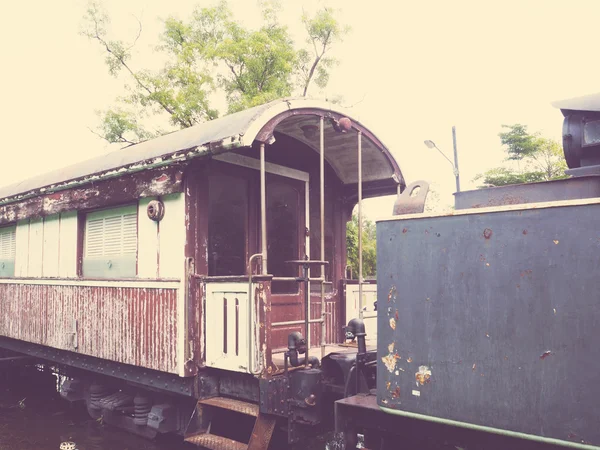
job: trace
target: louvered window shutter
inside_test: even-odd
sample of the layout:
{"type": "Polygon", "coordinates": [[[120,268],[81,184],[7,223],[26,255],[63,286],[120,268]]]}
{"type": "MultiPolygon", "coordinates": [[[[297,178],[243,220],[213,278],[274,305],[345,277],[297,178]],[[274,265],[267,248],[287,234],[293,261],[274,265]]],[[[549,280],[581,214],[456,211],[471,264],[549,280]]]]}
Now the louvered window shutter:
{"type": "Polygon", "coordinates": [[[135,277],[137,273],[137,206],[131,206],[115,209],[95,212],[87,215],[85,231],[83,263],[83,276],[93,278],[112,278],[135,277]]]}
{"type": "Polygon", "coordinates": [[[0,228],[0,277],[14,277],[16,244],[16,227],[8,227],[0,228]]]}

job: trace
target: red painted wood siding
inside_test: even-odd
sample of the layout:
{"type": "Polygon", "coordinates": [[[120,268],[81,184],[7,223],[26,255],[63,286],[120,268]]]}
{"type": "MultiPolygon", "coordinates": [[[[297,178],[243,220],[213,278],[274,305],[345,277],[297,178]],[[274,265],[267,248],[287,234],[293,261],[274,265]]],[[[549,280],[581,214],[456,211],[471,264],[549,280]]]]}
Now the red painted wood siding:
{"type": "Polygon", "coordinates": [[[80,286],[72,285],[7,284],[0,284],[0,335],[119,362],[172,373],[177,373],[176,347],[177,337],[177,289],[166,288],[80,286]],[[77,349],[74,348],[73,331],[77,319],[77,349]]]}

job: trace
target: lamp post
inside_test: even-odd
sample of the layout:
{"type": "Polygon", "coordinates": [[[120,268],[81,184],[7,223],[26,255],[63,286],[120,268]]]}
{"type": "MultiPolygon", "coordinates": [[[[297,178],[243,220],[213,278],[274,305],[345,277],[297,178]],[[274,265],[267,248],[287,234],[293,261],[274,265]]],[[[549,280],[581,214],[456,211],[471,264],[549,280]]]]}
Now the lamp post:
{"type": "Polygon", "coordinates": [[[454,159],[454,163],[441,151],[433,141],[429,140],[425,140],[424,143],[428,148],[433,149],[433,148],[437,149],[452,166],[456,182],[456,191],[460,193],[460,181],[458,165],[458,159],[456,139],[456,131],[454,125],[452,128],[453,139],[454,159]]]}

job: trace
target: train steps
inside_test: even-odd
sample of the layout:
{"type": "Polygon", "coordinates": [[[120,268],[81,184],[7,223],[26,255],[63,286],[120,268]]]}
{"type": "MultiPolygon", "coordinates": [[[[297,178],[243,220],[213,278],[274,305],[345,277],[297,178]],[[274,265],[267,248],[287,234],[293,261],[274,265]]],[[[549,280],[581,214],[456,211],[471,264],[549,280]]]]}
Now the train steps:
{"type": "Polygon", "coordinates": [[[203,448],[214,450],[267,450],[277,421],[274,417],[260,413],[258,405],[252,403],[224,397],[212,397],[198,402],[194,415],[191,420],[185,435],[185,441],[203,448]],[[236,420],[235,416],[240,417],[240,415],[253,418],[254,422],[250,436],[246,443],[212,432],[219,430],[235,428],[240,421],[236,420]]]}

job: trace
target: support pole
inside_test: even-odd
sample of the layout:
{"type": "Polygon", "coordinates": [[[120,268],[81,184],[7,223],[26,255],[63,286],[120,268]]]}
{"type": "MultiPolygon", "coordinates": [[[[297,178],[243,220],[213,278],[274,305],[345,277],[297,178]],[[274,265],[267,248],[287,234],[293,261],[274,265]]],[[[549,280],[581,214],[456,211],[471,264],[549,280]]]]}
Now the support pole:
{"type": "Polygon", "coordinates": [[[358,130],[358,248],[359,270],[358,278],[359,294],[359,300],[358,304],[359,310],[359,318],[363,320],[363,288],[362,290],[363,275],[362,240],[363,227],[362,214],[362,132],[358,130]]]}
{"type": "Polygon", "coordinates": [[[454,125],[452,128],[453,143],[454,157],[454,172],[456,183],[456,192],[460,192],[460,180],[459,176],[458,155],[457,149],[456,132],[456,128],[454,125]]]}
{"type": "MultiPolygon", "coordinates": [[[[305,229],[308,230],[310,229],[310,213],[309,192],[310,190],[309,181],[305,181],[305,229]]],[[[306,288],[308,291],[308,309],[307,318],[309,319],[309,323],[311,323],[311,307],[310,303],[311,287],[311,271],[309,266],[307,273],[308,280],[306,284],[306,288]]],[[[305,243],[305,259],[310,261],[310,234],[306,232],[305,243]]],[[[311,339],[310,332],[308,332],[306,338],[307,348],[310,348],[311,344],[311,339]]]]}
{"type": "MultiPolygon", "coordinates": [[[[324,202],[325,194],[324,180],[325,176],[324,153],[324,118],[322,115],[320,118],[320,260],[325,262],[325,206],[324,202]]],[[[326,346],[326,326],[325,287],[325,267],[323,264],[321,267],[321,306],[321,315],[322,319],[321,328],[321,358],[325,358],[326,346]]]]}
{"type": "Polygon", "coordinates": [[[261,274],[267,274],[267,238],[266,215],[266,180],[265,157],[265,143],[260,143],[260,179],[261,213],[261,251],[262,255],[261,262],[262,267],[261,274]]]}

